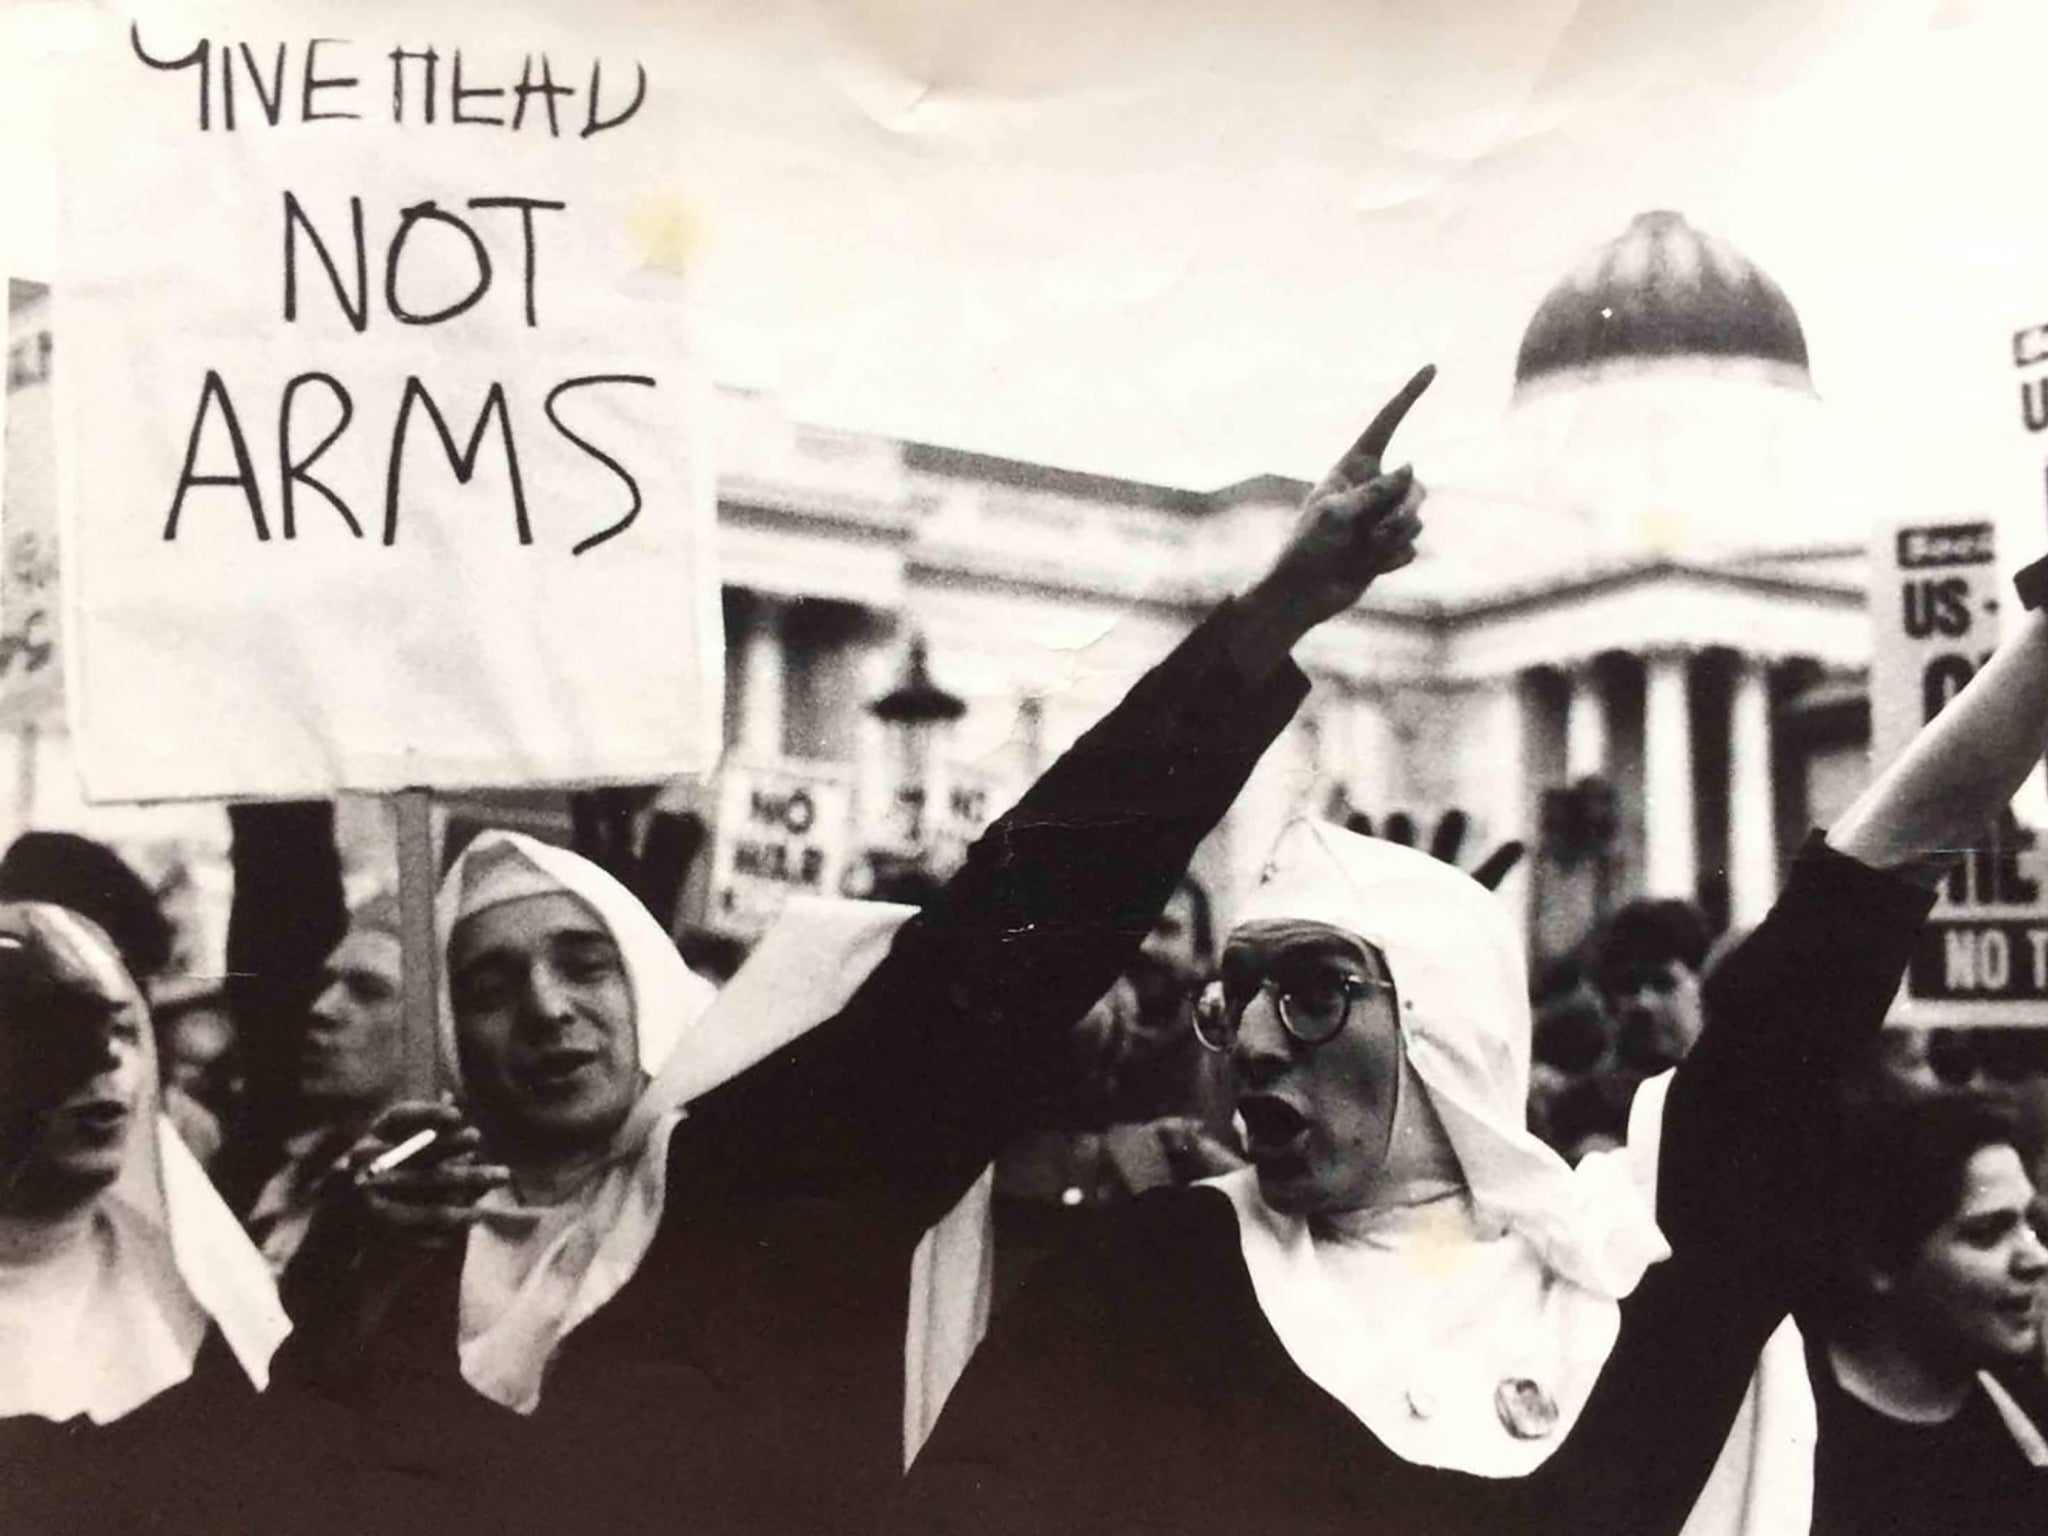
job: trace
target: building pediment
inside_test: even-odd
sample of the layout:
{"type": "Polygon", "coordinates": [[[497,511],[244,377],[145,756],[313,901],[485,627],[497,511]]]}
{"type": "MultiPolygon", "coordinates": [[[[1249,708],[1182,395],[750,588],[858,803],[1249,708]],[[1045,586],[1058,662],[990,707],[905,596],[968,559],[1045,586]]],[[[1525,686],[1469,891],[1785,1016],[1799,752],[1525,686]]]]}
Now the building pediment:
{"type": "Polygon", "coordinates": [[[1454,679],[1499,676],[1537,666],[1568,666],[1610,652],[1647,653],[1725,648],[1762,659],[1810,658],[1832,668],[1854,668],[1867,663],[1870,640],[1865,594],[1857,585],[1722,565],[1699,565],[1662,559],[1611,568],[1443,609],[1443,669],[1454,679]]]}

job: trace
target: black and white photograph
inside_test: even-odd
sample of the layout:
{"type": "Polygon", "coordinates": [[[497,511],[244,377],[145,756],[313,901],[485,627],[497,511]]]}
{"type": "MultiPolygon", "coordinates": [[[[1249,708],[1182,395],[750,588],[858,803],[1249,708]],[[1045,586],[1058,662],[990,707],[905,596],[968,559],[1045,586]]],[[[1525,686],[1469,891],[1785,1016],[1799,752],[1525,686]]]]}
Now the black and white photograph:
{"type": "Polygon", "coordinates": [[[0,462],[0,1534],[17,1536],[2040,1536],[2048,1503],[2048,202],[2034,193],[2048,12],[2028,0],[1021,0],[0,0],[0,277],[8,293],[0,462]]]}

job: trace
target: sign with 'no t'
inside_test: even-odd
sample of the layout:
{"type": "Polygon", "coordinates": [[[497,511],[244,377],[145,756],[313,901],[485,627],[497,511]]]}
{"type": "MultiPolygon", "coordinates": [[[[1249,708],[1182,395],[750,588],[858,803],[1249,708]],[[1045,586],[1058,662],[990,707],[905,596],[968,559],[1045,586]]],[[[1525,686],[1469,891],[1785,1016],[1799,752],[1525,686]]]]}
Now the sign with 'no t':
{"type": "MultiPolygon", "coordinates": [[[[1889,530],[1879,540],[1872,566],[1873,657],[1871,690],[1874,764],[1882,768],[1966,686],[1997,645],[2005,586],[1991,521],[1956,520],[1913,524],[1889,530]]],[[[2008,809],[1956,859],[1916,945],[1896,1016],[1898,1021],[1926,1025],[2048,1023],[2048,853],[2035,830],[2021,825],[2008,809]]]]}

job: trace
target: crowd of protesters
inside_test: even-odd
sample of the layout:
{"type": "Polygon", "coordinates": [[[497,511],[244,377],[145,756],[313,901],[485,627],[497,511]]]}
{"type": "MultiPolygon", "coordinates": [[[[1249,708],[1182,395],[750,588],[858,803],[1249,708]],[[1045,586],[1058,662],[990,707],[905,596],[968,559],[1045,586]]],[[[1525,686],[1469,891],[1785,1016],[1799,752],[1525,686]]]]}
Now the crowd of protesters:
{"type": "Polygon", "coordinates": [[[1381,460],[1425,370],[1315,489],[1271,569],[1205,621],[1000,819],[947,882],[909,903],[799,903],[737,967],[693,970],[610,837],[578,853],[498,830],[454,850],[437,902],[436,1097],[407,1079],[401,926],[389,892],[347,907],[328,807],[238,807],[227,975],[219,986],[165,980],[170,933],[147,888],[106,849],[65,834],[29,834],[0,861],[0,1529],[28,1531],[1429,1532],[2037,1531],[2048,1527],[2048,1254],[2038,1234],[2048,1070],[2035,1033],[1924,1036],[1881,1027],[1933,894],[1927,850],[1958,847],[2003,805],[2048,741],[2048,618],[2038,615],[1826,835],[1814,834],[1762,925],[1718,940],[1684,902],[1632,902],[1604,919],[1565,980],[1532,1002],[1519,936],[1487,881],[1358,823],[1294,822],[1227,932],[1188,866],[1306,692],[1293,646],[1414,556],[1423,487],[1381,460]]]}

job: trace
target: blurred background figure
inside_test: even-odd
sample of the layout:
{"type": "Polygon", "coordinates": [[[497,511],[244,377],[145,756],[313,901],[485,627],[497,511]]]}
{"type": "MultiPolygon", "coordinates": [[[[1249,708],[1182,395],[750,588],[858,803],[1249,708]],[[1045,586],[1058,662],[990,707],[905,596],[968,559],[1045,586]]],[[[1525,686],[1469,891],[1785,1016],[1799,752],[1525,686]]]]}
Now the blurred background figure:
{"type": "Polygon", "coordinates": [[[1943,1081],[1933,1064],[1931,1049],[1932,1031],[1919,1027],[1889,1024],[1879,1038],[1870,1069],[1903,1088],[1918,1091],[1931,1091],[1943,1087],[1943,1081]]]}
{"type": "MultiPolygon", "coordinates": [[[[1548,969],[1544,994],[1536,1001],[1529,1127],[1573,1165],[1591,1152],[1621,1146],[1627,1141],[1629,1112],[1637,1090],[1645,1081],[1676,1066],[1690,1050],[1702,1027],[1701,986],[1711,961],[1708,924],[1696,905],[1677,899],[1637,899],[1617,908],[1594,929],[1572,962],[1548,969]]],[[[1731,932],[1712,951],[1725,954],[1739,935],[1731,932]]]]}
{"type": "Polygon", "coordinates": [[[997,1162],[995,1205],[996,1253],[995,1305],[999,1308],[1037,1260],[1058,1246],[1087,1211],[1164,1185],[1190,1183],[1243,1165],[1233,1118],[1233,1098],[1220,1057],[1202,1049],[1190,1023],[1193,1002],[1212,972],[1215,958],[1213,921],[1206,889],[1188,875],[1161,911],[1130,968],[1073,1028],[1067,1090],[1040,1111],[1040,1127],[1012,1143],[997,1162]]]}
{"type": "Polygon", "coordinates": [[[1679,1064],[1702,1028],[1701,987],[1714,959],[1732,949],[1741,932],[1732,930],[1711,945],[1708,924],[1697,905],[1677,899],[1637,899],[1620,906],[1595,927],[1577,953],[1545,967],[1534,1003],[1529,1128],[1573,1165],[1591,1151],[1610,1149],[1626,1143],[1630,1106],[1641,1083],[1679,1064]]]}
{"type": "Polygon", "coordinates": [[[238,1121],[245,1082],[238,1035],[220,983],[210,977],[167,980],[154,989],[151,998],[165,1108],[203,1165],[211,1167],[221,1151],[226,1127],[238,1121]]]}
{"type": "Polygon", "coordinates": [[[285,1108],[286,1133],[279,1162],[262,1185],[248,1211],[245,1222],[275,1272],[283,1273],[302,1244],[323,1190],[346,1152],[400,1091],[403,1060],[400,918],[396,898],[383,893],[354,910],[343,938],[322,965],[320,990],[297,1030],[295,1090],[285,1108]]]}
{"type": "Polygon", "coordinates": [[[161,977],[172,954],[172,930],[149,886],[119,855],[103,844],[70,832],[30,831],[17,838],[0,860],[0,900],[47,902],[89,917],[115,946],[124,967],[145,991],[161,977]]]}
{"type": "Polygon", "coordinates": [[[1625,1131],[1626,1101],[1622,1103],[1618,1119],[1603,1108],[1607,1096],[1589,1085],[1604,1077],[1612,1061],[1614,1028],[1596,991],[1574,975],[1534,1002],[1529,1128],[1574,1164],[1582,1153],[1580,1142],[1597,1137],[1600,1145],[1619,1144],[1625,1131]]]}
{"type": "Polygon", "coordinates": [[[2048,1076],[2048,1030],[2026,1027],[1939,1027],[1925,1032],[1925,1062],[1930,1073],[1941,1086],[2013,1095],[2030,1094],[2036,1081],[2048,1076]]]}
{"type": "Polygon", "coordinates": [[[1688,1054],[1702,1027],[1700,984],[1710,938],[1704,917],[1693,903],[1675,899],[1642,899],[1626,903],[1604,921],[1590,942],[1588,970],[1615,1026],[1615,1058],[1622,1069],[1646,1077],[1673,1067],[1688,1054]]]}
{"type": "Polygon", "coordinates": [[[1591,1153],[1617,1148],[1626,1144],[1630,1109],[1641,1080],[1633,1074],[1604,1068],[1569,1082],[1550,1103],[1547,1127],[1549,1143],[1573,1166],[1591,1153]]]}

